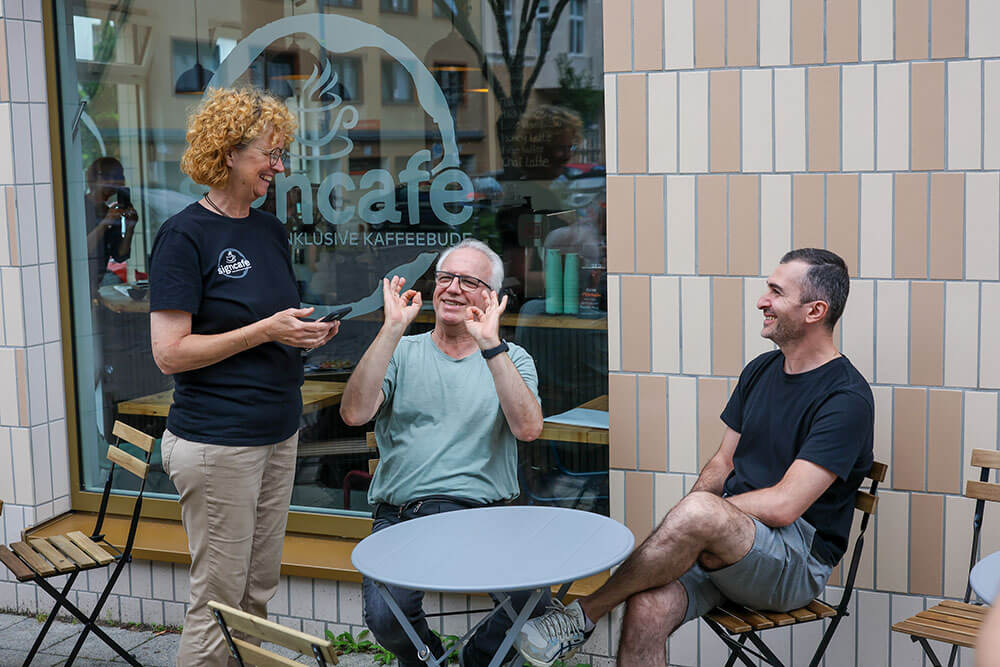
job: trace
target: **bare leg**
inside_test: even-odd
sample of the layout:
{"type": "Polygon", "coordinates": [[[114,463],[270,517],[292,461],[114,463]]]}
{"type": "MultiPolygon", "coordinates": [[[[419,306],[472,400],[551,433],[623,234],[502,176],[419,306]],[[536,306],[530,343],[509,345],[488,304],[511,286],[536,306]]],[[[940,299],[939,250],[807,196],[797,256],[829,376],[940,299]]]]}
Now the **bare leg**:
{"type": "Polygon", "coordinates": [[[662,587],[641,592],[627,598],[617,659],[617,664],[624,667],[666,664],[665,645],[666,640],[683,621],[688,603],[686,591],[680,583],[675,581],[662,587]]]}
{"type": "Polygon", "coordinates": [[[723,498],[707,492],[694,492],[687,496],[671,510],[657,529],[638,547],[603,586],[588,597],[579,600],[583,610],[591,620],[599,619],[619,604],[638,593],[662,588],[674,582],[698,560],[706,569],[716,569],[738,562],[752,547],[755,535],[755,525],[752,519],[723,498]]]}

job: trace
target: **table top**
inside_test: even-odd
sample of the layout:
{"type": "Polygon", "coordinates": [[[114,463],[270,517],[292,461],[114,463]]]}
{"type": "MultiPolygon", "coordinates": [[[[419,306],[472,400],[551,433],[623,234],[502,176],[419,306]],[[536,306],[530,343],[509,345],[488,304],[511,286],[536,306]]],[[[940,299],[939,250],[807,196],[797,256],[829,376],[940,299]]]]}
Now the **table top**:
{"type": "MultiPolygon", "coordinates": [[[[568,442],[574,442],[590,444],[609,444],[609,429],[545,422],[539,436],[539,440],[550,440],[568,442]]],[[[577,407],[595,410],[608,411],[608,395],[601,395],[577,407]]]]}
{"type": "MultiPolygon", "coordinates": [[[[346,384],[342,382],[310,381],[306,380],[301,388],[303,407],[303,414],[311,413],[323,408],[339,404],[346,384]]],[[[117,407],[119,414],[128,414],[163,417],[167,416],[173,401],[173,389],[118,403],[117,407]]]]}
{"type": "Polygon", "coordinates": [[[972,588],[979,597],[989,604],[994,604],[1000,583],[1000,550],[978,561],[970,573],[970,583],[972,588]]]}
{"type": "Polygon", "coordinates": [[[554,507],[528,506],[500,506],[447,512],[406,521],[368,536],[355,547],[351,557],[354,565],[364,575],[387,584],[420,590],[468,593],[517,590],[551,586],[577,580],[606,570],[622,562],[632,550],[634,538],[630,530],[616,521],[594,513],[554,507]]]}
{"type": "MultiPolygon", "coordinates": [[[[99,288],[98,298],[103,305],[110,310],[117,313],[149,313],[149,305],[148,296],[141,299],[134,299],[127,295],[122,293],[115,289],[116,285],[104,285],[99,288]]],[[[124,288],[131,286],[123,284],[124,288]]]]}

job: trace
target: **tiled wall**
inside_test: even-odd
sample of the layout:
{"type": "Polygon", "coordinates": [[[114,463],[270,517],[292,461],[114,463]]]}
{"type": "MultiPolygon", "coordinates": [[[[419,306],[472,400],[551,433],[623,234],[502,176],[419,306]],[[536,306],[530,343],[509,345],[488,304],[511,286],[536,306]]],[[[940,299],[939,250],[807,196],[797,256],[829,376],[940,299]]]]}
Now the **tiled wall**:
{"type": "MultiPolygon", "coordinates": [[[[997,449],[1000,345],[994,344],[1000,325],[1000,114],[1000,2],[985,0],[627,0],[605,3],[605,75],[608,162],[612,511],[642,539],[692,484],[701,465],[715,452],[723,430],[719,415],[744,363],[772,345],[758,336],[762,320],[754,305],[767,275],[787,249],[805,246],[827,247],[843,255],[852,271],[852,293],[836,336],[841,348],[872,384],[877,404],[876,457],[891,466],[859,581],[854,616],[841,626],[826,665],[920,665],[920,652],[906,637],[890,636],[889,625],[944,597],[963,595],[971,540],[971,504],[962,497],[971,448],[997,449]]],[[[721,645],[705,628],[690,623],[669,644],[670,665],[720,665],[721,645]]],[[[787,657],[799,664],[818,627],[783,631],[787,657]]],[[[1000,549],[1000,512],[987,513],[983,550],[1000,549]]]]}

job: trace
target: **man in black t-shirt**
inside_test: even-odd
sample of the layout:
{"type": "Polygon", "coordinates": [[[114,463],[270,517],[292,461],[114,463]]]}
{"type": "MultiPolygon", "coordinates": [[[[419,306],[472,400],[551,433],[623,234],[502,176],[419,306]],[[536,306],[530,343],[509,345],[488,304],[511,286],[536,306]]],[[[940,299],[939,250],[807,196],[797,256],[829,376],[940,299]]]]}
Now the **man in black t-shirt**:
{"type": "Polygon", "coordinates": [[[665,664],[665,640],[682,623],[703,615],[725,598],[753,608],[784,611],[805,605],[822,591],[831,572],[846,550],[857,488],[872,465],[874,402],[868,383],[833,344],[833,329],[845,306],[849,288],[848,270],[841,257],[823,249],[804,249],[788,252],[767,281],[767,289],[756,305],[765,316],[761,335],[773,341],[780,349],[760,355],[746,366],[721,417],[726,426],[720,449],[705,466],[690,493],[673,508],[658,527],[597,592],[527,623],[516,643],[526,660],[541,667],[569,657],[586,639],[598,619],[624,601],[626,606],[618,655],[618,664],[665,664]]]}

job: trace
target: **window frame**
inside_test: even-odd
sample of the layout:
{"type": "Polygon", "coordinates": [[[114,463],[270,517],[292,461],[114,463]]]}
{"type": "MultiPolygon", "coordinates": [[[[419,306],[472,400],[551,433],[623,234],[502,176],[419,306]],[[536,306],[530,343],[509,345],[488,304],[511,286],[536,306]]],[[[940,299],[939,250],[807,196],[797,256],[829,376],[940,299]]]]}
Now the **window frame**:
{"type": "Polygon", "coordinates": [[[391,7],[392,0],[379,0],[379,7],[380,13],[404,16],[416,16],[418,12],[417,9],[417,0],[403,0],[409,3],[409,10],[398,10],[391,7]],[[386,6],[388,3],[390,6],[386,6]]]}

